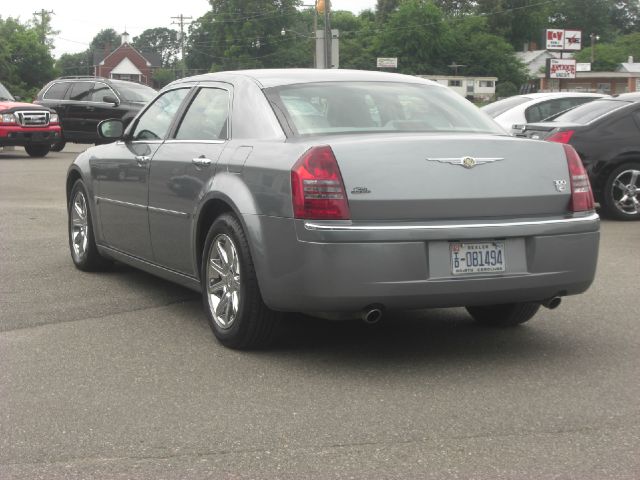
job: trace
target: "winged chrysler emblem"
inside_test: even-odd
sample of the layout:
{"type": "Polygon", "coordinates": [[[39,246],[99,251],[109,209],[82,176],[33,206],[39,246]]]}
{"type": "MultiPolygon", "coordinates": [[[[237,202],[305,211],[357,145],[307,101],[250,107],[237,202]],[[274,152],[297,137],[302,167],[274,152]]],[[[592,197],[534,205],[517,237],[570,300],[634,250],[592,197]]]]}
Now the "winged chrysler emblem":
{"type": "Polygon", "coordinates": [[[428,161],[433,161],[443,163],[448,163],[454,165],[459,165],[469,169],[473,168],[478,165],[504,160],[504,158],[492,157],[494,158],[476,158],[468,156],[463,157],[447,158],[427,158],[428,161]]]}

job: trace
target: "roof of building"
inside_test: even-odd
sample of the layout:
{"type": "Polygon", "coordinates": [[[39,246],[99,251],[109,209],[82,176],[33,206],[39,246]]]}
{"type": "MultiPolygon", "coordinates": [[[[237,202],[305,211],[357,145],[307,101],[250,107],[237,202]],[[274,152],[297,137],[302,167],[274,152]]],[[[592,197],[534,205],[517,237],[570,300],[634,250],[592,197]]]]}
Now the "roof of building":
{"type": "Polygon", "coordinates": [[[617,69],[618,72],[639,73],[640,73],[640,63],[636,62],[634,63],[621,63],[619,67],[617,69]]]}
{"type": "MultiPolygon", "coordinates": [[[[136,49],[133,45],[127,44],[134,49],[151,64],[152,67],[160,67],[162,64],[162,58],[160,54],[156,52],[144,50],[141,51],[136,49]]],[[[93,56],[93,65],[98,65],[115,51],[123,45],[121,45],[109,52],[101,51],[94,51],[93,56]]]]}
{"type": "Polygon", "coordinates": [[[529,64],[537,59],[541,56],[543,56],[546,58],[559,58],[560,56],[559,52],[552,51],[546,50],[531,50],[533,51],[516,52],[516,57],[520,60],[525,64],[529,64]]]}

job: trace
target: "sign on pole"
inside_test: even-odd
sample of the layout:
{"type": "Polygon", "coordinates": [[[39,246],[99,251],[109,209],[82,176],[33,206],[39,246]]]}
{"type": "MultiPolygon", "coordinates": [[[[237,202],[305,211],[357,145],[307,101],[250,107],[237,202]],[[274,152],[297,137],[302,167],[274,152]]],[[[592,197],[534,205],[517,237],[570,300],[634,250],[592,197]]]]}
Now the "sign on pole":
{"type": "Polygon", "coordinates": [[[572,79],[576,78],[576,59],[547,59],[547,77],[551,79],[572,79]]]}
{"type": "Polygon", "coordinates": [[[391,58],[378,57],[377,60],[377,68],[397,68],[398,66],[398,58],[396,57],[391,58]]]}
{"type": "Polygon", "coordinates": [[[564,50],[575,51],[580,51],[582,46],[582,31],[578,30],[564,30],[564,50]]]}
{"type": "Polygon", "coordinates": [[[549,50],[572,51],[579,51],[582,47],[582,30],[551,29],[546,29],[546,49],[549,50]]]}
{"type": "Polygon", "coordinates": [[[591,71],[591,63],[576,63],[576,71],[579,72],[587,72],[591,71]]]}

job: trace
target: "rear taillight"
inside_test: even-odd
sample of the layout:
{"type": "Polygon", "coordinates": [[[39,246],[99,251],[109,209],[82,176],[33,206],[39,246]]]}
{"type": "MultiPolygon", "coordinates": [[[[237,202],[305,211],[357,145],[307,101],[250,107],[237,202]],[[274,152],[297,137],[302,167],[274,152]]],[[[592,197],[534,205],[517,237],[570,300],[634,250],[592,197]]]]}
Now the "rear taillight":
{"type": "Polygon", "coordinates": [[[561,131],[557,132],[546,139],[548,141],[560,143],[565,144],[569,143],[569,142],[575,131],[573,130],[567,130],[565,131],[561,131]]]}
{"type": "Polygon", "coordinates": [[[349,206],[342,177],[335,157],[332,150],[329,146],[318,146],[310,149],[296,162],[291,172],[292,197],[294,217],[304,219],[321,219],[346,220],[350,218],[349,206]]]}
{"type": "Polygon", "coordinates": [[[590,211],[594,209],[594,200],[590,184],[586,170],[583,165],[581,160],[575,149],[570,145],[564,144],[564,148],[570,174],[571,194],[570,210],[574,212],[590,211]]]}

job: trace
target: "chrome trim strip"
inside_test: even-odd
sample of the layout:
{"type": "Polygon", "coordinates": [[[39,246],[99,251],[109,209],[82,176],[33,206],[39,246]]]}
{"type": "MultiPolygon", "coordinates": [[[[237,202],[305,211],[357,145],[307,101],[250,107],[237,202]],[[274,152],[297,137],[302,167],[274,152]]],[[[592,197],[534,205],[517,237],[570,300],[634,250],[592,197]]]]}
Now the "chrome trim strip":
{"type": "Polygon", "coordinates": [[[163,209],[162,208],[154,207],[149,206],[148,209],[150,212],[154,212],[164,214],[183,217],[189,217],[190,215],[189,213],[171,210],[163,209]]]}
{"type": "Polygon", "coordinates": [[[491,223],[457,224],[431,225],[392,225],[370,226],[346,225],[333,225],[313,223],[306,221],[304,224],[306,230],[317,231],[398,231],[402,230],[407,231],[436,231],[452,229],[500,228],[509,227],[535,226],[580,223],[585,223],[597,221],[600,217],[596,212],[587,216],[550,220],[530,221],[491,223]]]}
{"type": "Polygon", "coordinates": [[[109,203],[117,205],[131,208],[142,209],[146,210],[148,206],[121,201],[103,197],[97,196],[95,197],[96,203],[102,202],[109,203]]]}

